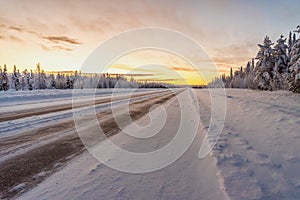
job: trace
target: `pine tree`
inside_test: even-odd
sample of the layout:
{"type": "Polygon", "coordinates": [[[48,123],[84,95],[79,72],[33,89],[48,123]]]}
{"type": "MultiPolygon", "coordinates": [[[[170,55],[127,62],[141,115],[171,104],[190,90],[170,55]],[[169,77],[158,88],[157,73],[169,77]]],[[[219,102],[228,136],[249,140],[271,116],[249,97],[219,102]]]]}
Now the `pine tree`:
{"type": "Polygon", "coordinates": [[[271,81],[271,86],[273,90],[286,89],[287,89],[288,86],[286,80],[287,75],[288,71],[288,66],[289,58],[287,54],[288,45],[286,43],[286,39],[283,39],[284,37],[282,34],[274,47],[274,52],[275,64],[273,72],[273,78],[271,81]]]}
{"type": "Polygon", "coordinates": [[[247,88],[256,89],[257,89],[257,87],[254,81],[255,77],[255,70],[254,72],[255,66],[255,60],[253,57],[251,61],[250,71],[247,76],[247,88]]]}
{"type": "MultiPolygon", "coordinates": [[[[289,66],[290,74],[288,78],[287,77],[289,84],[289,90],[294,91],[292,92],[300,93],[300,39],[297,39],[292,48],[290,61],[289,64],[290,68],[289,66]]],[[[300,24],[298,27],[297,25],[297,30],[293,31],[296,33],[300,34],[300,24]]]]}
{"type": "Polygon", "coordinates": [[[245,72],[246,74],[250,73],[251,67],[250,61],[249,63],[248,61],[246,67],[245,72]]]}
{"type": "Polygon", "coordinates": [[[2,87],[4,91],[10,90],[9,89],[9,78],[8,77],[6,65],[4,65],[3,73],[2,78],[2,87]]]}
{"type": "Polygon", "coordinates": [[[284,37],[282,34],[279,39],[278,38],[277,43],[274,48],[275,62],[275,67],[274,71],[278,71],[280,73],[287,72],[288,70],[288,66],[289,59],[287,53],[288,46],[286,44],[286,39],[283,39],[284,37]]]}
{"type": "Polygon", "coordinates": [[[290,55],[293,44],[292,36],[292,32],[290,30],[288,41],[288,54],[290,55]]]}
{"type": "Polygon", "coordinates": [[[232,79],[231,83],[231,87],[234,88],[245,88],[244,81],[244,75],[242,67],[240,67],[238,71],[237,69],[234,73],[233,79],[232,79]]]}
{"type": "Polygon", "coordinates": [[[40,89],[46,89],[47,87],[47,82],[46,84],[47,77],[46,72],[45,74],[44,70],[41,70],[40,77],[40,89]]]}
{"type": "Polygon", "coordinates": [[[20,88],[20,75],[16,68],[16,65],[14,65],[14,68],[12,76],[12,80],[11,85],[12,89],[15,89],[17,92],[20,88]]]}
{"type": "Polygon", "coordinates": [[[1,66],[0,67],[0,91],[4,90],[3,89],[3,74],[1,66]]]}
{"type": "Polygon", "coordinates": [[[23,90],[27,89],[26,88],[26,73],[27,69],[25,72],[25,69],[22,73],[22,75],[20,75],[20,88],[23,90]]]}
{"type": "Polygon", "coordinates": [[[254,78],[254,74],[253,70],[254,68],[252,67],[254,64],[253,58],[251,63],[250,61],[248,62],[247,63],[245,71],[244,84],[245,88],[253,88],[254,90],[253,82],[254,78]]]}
{"type": "Polygon", "coordinates": [[[28,80],[28,88],[29,90],[33,90],[34,88],[34,74],[32,70],[31,70],[27,80],[28,80]]]}
{"type": "Polygon", "coordinates": [[[36,66],[37,76],[36,77],[35,83],[36,85],[34,86],[38,89],[42,89],[41,84],[41,67],[39,62],[36,66]]]}
{"type": "Polygon", "coordinates": [[[264,90],[270,90],[272,89],[270,83],[270,82],[273,77],[273,71],[275,63],[274,64],[274,59],[272,46],[273,44],[267,35],[264,39],[263,44],[259,44],[257,45],[261,48],[257,54],[256,58],[258,61],[256,65],[256,72],[254,81],[256,82],[258,88],[264,90]]]}

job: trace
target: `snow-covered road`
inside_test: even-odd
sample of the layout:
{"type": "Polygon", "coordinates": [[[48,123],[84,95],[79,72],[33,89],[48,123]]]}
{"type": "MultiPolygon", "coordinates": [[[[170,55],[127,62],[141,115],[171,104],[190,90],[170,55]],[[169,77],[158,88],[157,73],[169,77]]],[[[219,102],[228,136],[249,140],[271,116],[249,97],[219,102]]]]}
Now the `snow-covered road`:
{"type": "Polygon", "coordinates": [[[97,91],[91,90],[70,90],[64,91],[58,90],[57,94],[52,90],[38,91],[42,94],[37,93],[34,91],[20,91],[25,93],[23,98],[16,92],[11,92],[0,97],[1,104],[0,107],[0,138],[17,134],[21,132],[55,123],[72,119],[75,106],[78,111],[85,112],[95,105],[95,109],[99,112],[109,109],[112,103],[115,105],[123,105],[129,97],[128,94],[134,92],[130,97],[131,101],[137,101],[142,99],[146,99],[152,96],[158,95],[167,91],[161,90],[145,90],[141,89],[137,90],[129,89],[114,89],[116,90],[109,89],[102,91],[95,90],[97,91]]]}
{"type": "MultiPolygon", "coordinates": [[[[300,96],[284,91],[266,92],[232,89],[226,90],[227,110],[225,125],[220,138],[212,152],[202,160],[198,158],[199,149],[205,136],[205,131],[208,127],[210,116],[210,96],[208,90],[195,90],[200,108],[200,116],[196,111],[195,103],[188,89],[180,94],[186,106],[183,108],[183,112],[189,113],[191,123],[196,122],[196,114],[201,119],[195,140],[189,149],[175,162],[160,170],[141,174],[134,174],[122,172],[112,169],[96,160],[90,153],[85,152],[73,160],[64,168],[51,176],[30,191],[22,195],[19,199],[239,199],[299,199],[300,195],[300,158],[299,154],[300,150],[300,96]]],[[[175,135],[180,121],[180,110],[177,101],[172,100],[164,104],[169,117],[160,133],[153,137],[142,140],[129,137],[121,132],[109,138],[116,144],[124,149],[135,152],[147,152],[159,149],[167,145],[175,135]]],[[[158,116],[163,109],[158,108],[151,111],[152,114],[146,115],[138,120],[137,123],[144,125],[149,123],[149,116],[158,116]]],[[[153,124],[159,125],[159,120],[153,124]]]]}
{"type": "MultiPolygon", "coordinates": [[[[213,199],[226,199],[226,194],[220,189],[215,162],[213,158],[209,156],[202,160],[198,158],[199,149],[204,137],[202,133],[203,127],[199,123],[198,133],[192,145],[180,158],[170,165],[160,170],[148,173],[139,174],[135,174],[117,171],[106,166],[95,159],[87,152],[75,159],[66,167],[42,183],[31,191],[21,197],[21,199],[213,199]]],[[[166,104],[166,111],[169,116],[164,128],[154,137],[143,140],[136,140],[127,136],[121,132],[109,139],[124,149],[137,152],[154,151],[166,145],[173,138],[177,131],[180,120],[180,110],[178,102],[173,99],[166,104]]],[[[198,121],[195,118],[199,117],[195,104],[192,100],[189,89],[177,96],[185,102],[182,111],[188,113],[192,124],[198,121]]],[[[149,123],[148,117],[144,116],[137,121],[138,124],[145,124],[149,123]]],[[[151,111],[155,117],[161,112],[160,107],[151,111]]],[[[147,132],[149,127],[146,126],[144,131],[147,132]]],[[[187,129],[185,134],[191,134],[187,129]]]]}
{"type": "MultiPolygon", "coordinates": [[[[55,113],[50,106],[50,113],[37,116],[29,116],[21,119],[11,120],[1,123],[2,133],[0,137],[0,198],[10,198],[32,187],[63,166],[66,162],[82,152],[84,149],[81,141],[77,134],[72,112],[79,118],[75,121],[81,123],[81,127],[85,127],[89,128],[89,124],[94,120],[98,123],[103,124],[104,128],[105,136],[110,136],[116,134],[119,130],[112,115],[112,108],[119,112],[115,115],[121,118],[124,125],[130,124],[130,118],[137,119],[147,113],[151,106],[161,103],[171,98],[178,92],[184,91],[181,89],[172,91],[168,90],[157,90],[153,91],[150,89],[130,95],[128,89],[125,95],[121,95],[118,93],[111,98],[104,97],[109,102],[103,102],[101,97],[96,99],[96,105],[94,106],[89,103],[85,106],[85,104],[78,108],[55,113]],[[132,117],[126,117],[124,113],[127,113],[127,108],[131,108],[128,114],[132,117]]],[[[58,100],[57,107],[60,108],[67,105],[58,100]]],[[[37,105],[36,108],[39,109],[44,106],[45,111],[49,111],[47,107],[43,105],[37,105]]],[[[17,104],[22,106],[22,98],[17,104]]],[[[99,137],[96,141],[105,139],[103,137],[99,137]]],[[[81,104],[82,97],[78,96],[81,104]]],[[[53,100],[52,104],[55,104],[55,100],[53,100]]]]}

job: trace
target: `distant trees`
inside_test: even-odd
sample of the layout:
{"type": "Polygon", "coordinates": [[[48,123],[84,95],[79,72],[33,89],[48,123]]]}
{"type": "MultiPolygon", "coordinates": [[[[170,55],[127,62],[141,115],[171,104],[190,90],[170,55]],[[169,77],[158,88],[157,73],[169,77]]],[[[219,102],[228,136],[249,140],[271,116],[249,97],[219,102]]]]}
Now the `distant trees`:
{"type": "Polygon", "coordinates": [[[26,69],[22,72],[19,71],[16,66],[13,67],[13,71],[10,75],[5,64],[3,70],[0,65],[0,91],[3,90],[5,91],[10,89],[18,91],[19,90],[32,90],[55,89],[67,89],[100,88],[149,88],[158,87],[156,88],[170,87],[170,85],[159,83],[143,83],[135,81],[132,76],[128,81],[124,76],[117,74],[112,75],[107,73],[105,74],[82,74],[81,72],[65,73],[58,72],[57,74],[52,73],[48,74],[44,71],[39,63],[37,63],[35,71],[30,70],[30,72],[26,69]]]}
{"type": "Polygon", "coordinates": [[[229,76],[222,75],[216,78],[207,86],[212,87],[219,87],[223,82],[225,87],[234,88],[245,88],[265,90],[276,90],[287,89],[300,94],[300,39],[295,36],[300,34],[300,26],[297,26],[297,30],[294,31],[294,35],[291,31],[287,40],[282,34],[274,45],[268,36],[265,37],[262,44],[258,44],[259,50],[255,59],[257,60],[256,65],[254,59],[253,59],[247,63],[245,68],[242,67],[235,71],[235,73],[231,67],[229,76]]]}
{"type": "Polygon", "coordinates": [[[2,68],[0,66],[0,81],[1,85],[0,86],[0,90],[2,90],[7,91],[9,88],[9,78],[7,72],[7,68],[5,64],[2,72],[2,68]]]}

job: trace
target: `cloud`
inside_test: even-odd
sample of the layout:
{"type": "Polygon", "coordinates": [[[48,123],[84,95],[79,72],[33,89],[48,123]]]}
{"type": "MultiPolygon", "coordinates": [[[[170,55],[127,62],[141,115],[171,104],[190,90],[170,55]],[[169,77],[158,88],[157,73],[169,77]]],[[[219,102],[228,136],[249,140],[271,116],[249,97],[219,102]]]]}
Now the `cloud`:
{"type": "Polygon", "coordinates": [[[149,78],[145,79],[138,79],[138,81],[150,81],[165,82],[178,81],[187,80],[184,78],[149,78]]]}
{"type": "Polygon", "coordinates": [[[12,30],[19,31],[19,32],[23,31],[23,28],[22,27],[12,26],[7,27],[12,30]]]}
{"type": "Polygon", "coordinates": [[[189,68],[181,67],[172,66],[169,68],[173,70],[180,71],[192,72],[199,71],[193,68],[189,68]]]}
{"type": "Polygon", "coordinates": [[[228,68],[233,67],[233,68],[243,66],[257,54],[258,48],[256,44],[257,42],[256,38],[251,40],[247,40],[242,43],[238,44],[231,44],[224,46],[221,48],[215,48],[213,49],[211,57],[214,63],[219,67],[224,67],[228,68]]]}
{"type": "Polygon", "coordinates": [[[75,39],[64,36],[47,36],[42,38],[45,39],[49,41],[54,43],[58,43],[62,42],[70,44],[83,44],[79,42],[75,39]]]}
{"type": "Polygon", "coordinates": [[[137,71],[141,72],[152,73],[154,71],[158,72],[156,71],[158,70],[154,70],[149,68],[148,69],[144,68],[147,66],[143,66],[143,68],[141,67],[136,67],[124,64],[116,63],[113,64],[109,67],[116,69],[121,69],[126,70],[130,72],[132,71],[137,72],[137,71]]]}
{"type": "Polygon", "coordinates": [[[0,35],[0,40],[4,40],[5,38],[5,36],[4,35],[0,35]]]}
{"type": "Polygon", "coordinates": [[[40,43],[41,48],[46,51],[61,51],[59,50],[68,51],[72,51],[72,49],[70,48],[58,45],[53,46],[49,47],[45,45],[41,44],[40,43]]]}
{"type": "Polygon", "coordinates": [[[40,44],[41,48],[46,51],[50,51],[52,50],[48,47],[42,44],[40,44]]]}
{"type": "Polygon", "coordinates": [[[130,73],[126,74],[128,73],[122,75],[128,76],[141,77],[148,76],[146,77],[150,76],[154,76],[157,74],[149,74],[151,73],[146,74],[132,73],[130,73]]]}
{"type": "MultiPolygon", "coordinates": [[[[4,24],[0,24],[0,28],[6,28],[6,25],[4,24]]],[[[0,19],[1,21],[1,17],[0,19]]]]}
{"type": "Polygon", "coordinates": [[[11,36],[8,36],[8,39],[13,40],[11,41],[22,43],[23,41],[23,40],[13,35],[9,35],[11,36]]]}
{"type": "Polygon", "coordinates": [[[53,46],[52,49],[57,50],[71,51],[72,51],[72,49],[67,47],[56,45],[57,46],[53,46]]]}

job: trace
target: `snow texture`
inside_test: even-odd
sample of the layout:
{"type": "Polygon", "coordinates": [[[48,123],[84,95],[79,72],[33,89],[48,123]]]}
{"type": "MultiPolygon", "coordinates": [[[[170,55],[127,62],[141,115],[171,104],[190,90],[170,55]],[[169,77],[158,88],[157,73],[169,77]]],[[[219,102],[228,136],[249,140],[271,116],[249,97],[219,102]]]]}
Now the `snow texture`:
{"type": "MultiPolygon", "coordinates": [[[[21,196],[20,199],[239,199],[298,199],[300,195],[300,175],[298,171],[300,167],[300,137],[299,133],[300,117],[299,96],[286,91],[270,92],[266,91],[260,92],[248,90],[232,89],[226,90],[227,100],[227,115],[224,128],[220,138],[210,155],[202,160],[198,158],[199,149],[205,136],[204,130],[208,128],[210,116],[210,96],[208,90],[195,90],[200,106],[200,116],[202,123],[199,127],[195,141],[184,155],[167,167],[151,173],[137,174],[123,173],[112,169],[98,162],[87,152],[74,159],[64,168],[51,176],[35,188],[21,196]]],[[[175,100],[165,104],[166,108],[170,115],[162,132],[155,137],[137,141],[120,133],[110,139],[123,148],[128,150],[141,152],[160,148],[167,144],[173,136],[179,121],[178,114],[179,108],[175,100]]],[[[195,109],[195,103],[187,91],[182,94],[185,98],[186,109],[195,109]]],[[[149,118],[145,116],[137,121],[141,124],[147,124],[149,118]]]]}

